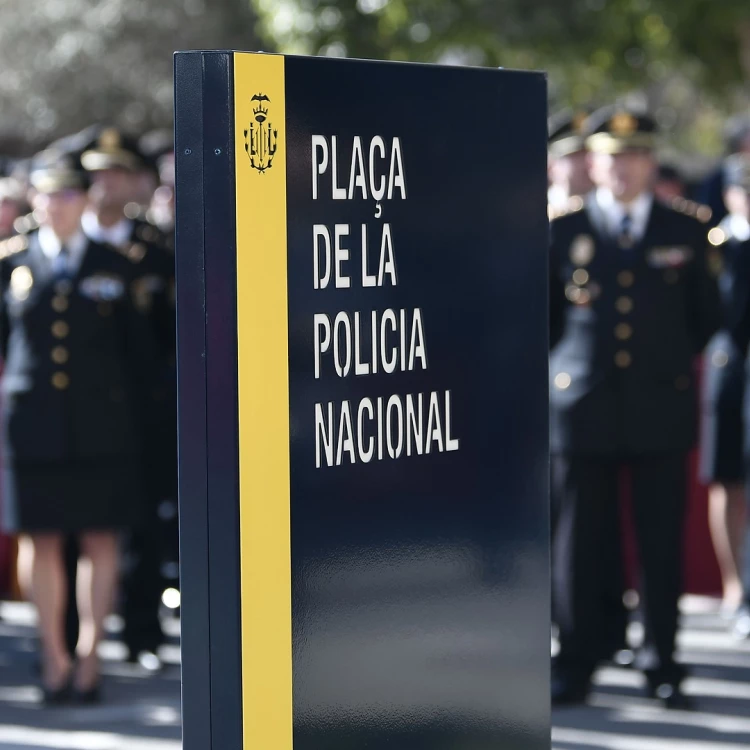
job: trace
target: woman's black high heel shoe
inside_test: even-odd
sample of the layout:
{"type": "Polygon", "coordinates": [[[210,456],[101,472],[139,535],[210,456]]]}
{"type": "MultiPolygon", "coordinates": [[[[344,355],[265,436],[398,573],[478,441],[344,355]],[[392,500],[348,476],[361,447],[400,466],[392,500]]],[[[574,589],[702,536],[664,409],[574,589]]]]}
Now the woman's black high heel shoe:
{"type": "MultiPolygon", "coordinates": [[[[87,688],[81,688],[76,685],[77,679],[74,678],[72,683],[73,695],[75,702],[82,705],[92,705],[100,703],[102,699],[101,678],[98,668],[98,660],[97,663],[97,669],[96,678],[93,684],[87,688]]],[[[82,666],[79,661],[78,667],[82,666]]]]}
{"type": "Polygon", "coordinates": [[[64,705],[70,701],[72,696],[72,673],[63,684],[58,688],[53,689],[42,685],[43,697],[43,702],[45,706],[51,707],[64,705]]]}
{"type": "Polygon", "coordinates": [[[102,699],[101,688],[100,682],[90,688],[83,690],[75,689],[74,692],[75,701],[80,704],[87,705],[92,705],[100,703],[102,699]]]}

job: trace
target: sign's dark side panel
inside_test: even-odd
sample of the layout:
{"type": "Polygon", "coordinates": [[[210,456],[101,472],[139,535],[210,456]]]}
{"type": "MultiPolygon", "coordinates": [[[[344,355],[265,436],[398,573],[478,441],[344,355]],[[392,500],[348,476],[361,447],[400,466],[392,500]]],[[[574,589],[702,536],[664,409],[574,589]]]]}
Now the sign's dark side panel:
{"type": "Polygon", "coordinates": [[[207,497],[210,563],[237,586],[235,611],[222,595],[222,614],[241,621],[241,638],[211,609],[211,647],[236,654],[241,669],[241,716],[237,724],[238,748],[468,750],[541,750],[549,747],[549,675],[547,337],[546,86],[542,74],[234,53],[226,56],[230,122],[226,143],[205,143],[204,160],[224,159],[234,182],[234,206],[213,205],[204,174],[205,238],[220,221],[236,229],[234,242],[205,248],[208,321],[206,371],[235,372],[236,381],[216,376],[222,394],[207,390],[209,420],[226,413],[235,442],[223,437],[221,470],[228,481],[227,452],[236,459],[236,495],[207,497]],[[216,258],[235,259],[230,300],[217,293],[214,307],[235,306],[236,318],[219,316],[232,330],[211,330],[211,268],[226,268],[216,258]],[[237,339],[233,359],[224,352],[224,335],[237,339]],[[237,509],[234,528],[217,508],[237,509]],[[237,567],[225,565],[235,537],[237,567]]]}

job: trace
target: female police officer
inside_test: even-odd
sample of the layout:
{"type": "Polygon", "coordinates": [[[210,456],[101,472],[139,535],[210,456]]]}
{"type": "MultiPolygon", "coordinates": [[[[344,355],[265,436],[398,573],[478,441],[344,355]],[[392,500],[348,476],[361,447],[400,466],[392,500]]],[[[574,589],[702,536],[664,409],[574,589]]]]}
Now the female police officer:
{"type": "Polygon", "coordinates": [[[712,339],[706,351],[702,405],[701,478],[709,487],[710,527],[723,581],[724,609],[732,614],[742,602],[739,555],[744,540],[745,516],[742,407],[745,388],[745,353],[739,349],[730,333],[740,316],[750,290],[750,279],[747,275],[750,208],[750,157],[737,155],[728,160],[725,168],[726,184],[724,196],[729,212],[720,225],[709,232],[709,241],[722,248],[723,268],[719,281],[723,321],[722,328],[712,339]]]}
{"type": "Polygon", "coordinates": [[[117,531],[134,523],[140,490],[136,416],[142,382],[138,371],[149,355],[149,330],[130,299],[131,262],[116,250],[87,239],[79,226],[86,203],[87,178],[77,153],[44,152],[32,170],[33,204],[40,228],[0,243],[0,344],[5,365],[2,381],[3,406],[3,480],[5,529],[20,534],[19,574],[25,591],[37,607],[43,654],[42,680],[46,700],[57,704],[74,694],[86,702],[99,697],[99,674],[96,654],[104,619],[112,605],[117,575],[117,531]],[[81,624],[75,667],[64,641],[66,584],[62,554],[63,539],[72,533],[78,537],[81,551],[78,581],[78,605],[81,624]]]}

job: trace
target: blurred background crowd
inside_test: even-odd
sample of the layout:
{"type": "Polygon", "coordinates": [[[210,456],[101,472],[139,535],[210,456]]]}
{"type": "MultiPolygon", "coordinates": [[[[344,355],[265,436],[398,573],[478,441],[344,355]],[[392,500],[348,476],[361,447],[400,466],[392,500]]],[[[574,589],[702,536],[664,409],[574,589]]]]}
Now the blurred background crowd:
{"type": "MultiPolygon", "coordinates": [[[[160,0],[42,0],[30,14],[27,2],[4,0],[0,13],[0,251],[4,300],[2,317],[4,438],[2,506],[5,532],[0,538],[0,596],[31,599],[37,604],[42,640],[40,678],[48,702],[100,699],[96,649],[112,604],[122,613],[128,658],[148,670],[159,671],[164,611],[179,612],[175,437],[174,276],[174,157],[172,139],[172,50],[198,48],[260,49],[293,53],[549,70],[550,120],[549,201],[552,218],[581,208],[585,195],[602,184],[590,170],[591,113],[613,103],[636,120],[629,130],[654,135],[647,149],[655,161],[646,190],[659,202],[700,222],[707,247],[724,247],[731,238],[749,254],[750,170],[742,155],[750,155],[750,10],[744,0],[534,0],[160,0]],[[102,415],[109,415],[130,440],[103,447],[102,415]],[[103,353],[97,343],[105,335],[118,343],[103,353]],[[70,449],[73,426],[86,434],[70,449]],[[28,416],[26,434],[20,434],[17,421],[28,416]],[[84,289],[88,307],[73,298],[84,289]]],[[[679,557],[684,590],[713,595],[739,639],[750,635],[742,571],[746,508],[744,470],[700,473],[694,445],[687,487],[686,555],[679,546],[665,552],[679,557]]],[[[639,584],[634,540],[626,522],[622,525],[624,572],[615,599],[639,584]]],[[[731,362],[733,392],[722,408],[741,413],[744,396],[744,361],[736,355],[731,362]]],[[[704,366],[722,371],[729,362],[726,347],[714,346],[704,366]]],[[[725,278],[717,281],[750,298],[750,277],[725,278]]],[[[722,441],[743,456],[742,426],[722,441]]],[[[717,399],[703,388],[703,412],[711,412],[717,399]]],[[[622,638],[609,651],[627,652],[631,646],[622,638]]],[[[630,592],[625,599],[633,609],[639,598],[630,592]]]]}

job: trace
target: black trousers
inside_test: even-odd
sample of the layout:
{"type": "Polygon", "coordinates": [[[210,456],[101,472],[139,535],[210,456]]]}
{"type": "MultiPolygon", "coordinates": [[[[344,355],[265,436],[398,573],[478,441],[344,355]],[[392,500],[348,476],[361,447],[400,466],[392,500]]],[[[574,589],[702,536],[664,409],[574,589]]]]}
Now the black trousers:
{"type": "Polygon", "coordinates": [[[156,498],[149,498],[147,518],[127,535],[125,542],[125,563],[122,578],[122,614],[124,622],[123,639],[132,659],[141,651],[155,651],[164,639],[159,617],[161,598],[164,587],[164,580],[161,569],[163,542],[156,498]]]}
{"type": "Polygon", "coordinates": [[[621,624],[615,620],[620,616],[610,602],[623,594],[623,578],[618,496],[620,471],[624,465],[631,469],[634,518],[641,566],[641,598],[645,620],[645,641],[637,663],[654,683],[679,682],[683,674],[673,655],[678,619],[678,599],[682,589],[682,545],[687,484],[686,456],[682,453],[624,457],[560,455],[553,457],[554,492],[558,503],[558,517],[553,549],[553,586],[554,610],[560,633],[560,652],[554,668],[570,679],[588,680],[621,624]]]}

